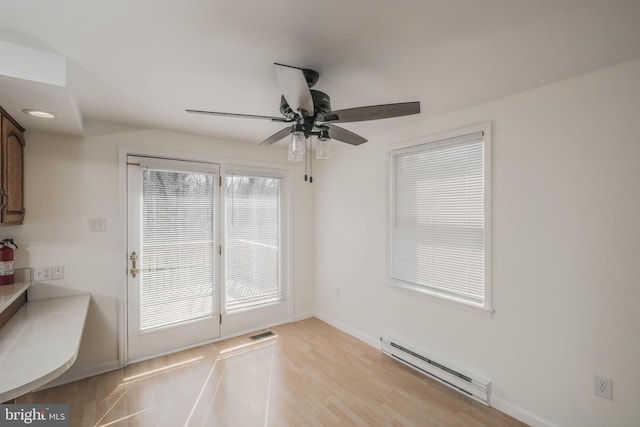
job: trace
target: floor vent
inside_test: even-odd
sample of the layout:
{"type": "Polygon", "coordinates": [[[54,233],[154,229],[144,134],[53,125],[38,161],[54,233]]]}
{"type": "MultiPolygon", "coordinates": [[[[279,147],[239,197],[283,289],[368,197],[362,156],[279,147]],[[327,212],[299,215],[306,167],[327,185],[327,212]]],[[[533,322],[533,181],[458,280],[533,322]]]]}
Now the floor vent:
{"type": "Polygon", "coordinates": [[[271,331],[266,331],[268,332],[261,333],[256,335],[250,336],[250,339],[256,341],[254,340],[259,340],[265,338],[276,335],[275,334],[275,333],[271,331]]]}
{"type": "Polygon", "coordinates": [[[419,371],[456,390],[488,406],[490,403],[490,393],[491,383],[448,366],[441,362],[435,360],[429,356],[422,355],[411,349],[406,346],[385,338],[380,338],[382,352],[410,367],[419,371]]]}

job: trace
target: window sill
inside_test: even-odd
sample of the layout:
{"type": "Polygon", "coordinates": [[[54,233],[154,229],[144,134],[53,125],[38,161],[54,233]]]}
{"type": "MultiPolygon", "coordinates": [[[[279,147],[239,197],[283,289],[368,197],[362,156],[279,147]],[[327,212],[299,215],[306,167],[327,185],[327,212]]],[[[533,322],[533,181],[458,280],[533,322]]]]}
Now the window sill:
{"type": "Polygon", "coordinates": [[[493,317],[494,309],[485,307],[464,302],[453,297],[450,297],[436,293],[420,287],[397,283],[387,280],[386,284],[388,288],[395,292],[414,297],[420,298],[424,300],[467,312],[485,317],[491,318],[493,317]]]}

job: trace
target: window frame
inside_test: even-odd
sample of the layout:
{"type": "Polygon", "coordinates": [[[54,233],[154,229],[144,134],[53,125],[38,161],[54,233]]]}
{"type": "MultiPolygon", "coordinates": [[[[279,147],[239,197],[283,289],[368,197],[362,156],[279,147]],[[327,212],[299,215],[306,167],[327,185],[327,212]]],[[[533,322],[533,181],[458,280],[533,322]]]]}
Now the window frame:
{"type": "Polygon", "coordinates": [[[230,176],[249,175],[257,177],[276,178],[280,179],[279,192],[280,216],[279,226],[280,230],[279,264],[280,300],[245,308],[227,309],[227,290],[221,292],[220,310],[223,315],[229,315],[246,312],[277,304],[287,304],[292,297],[289,293],[289,283],[291,260],[290,261],[289,243],[290,230],[294,225],[290,222],[289,209],[289,185],[288,174],[285,170],[267,167],[249,166],[241,164],[228,163],[221,165],[221,182],[220,197],[221,201],[220,220],[220,243],[222,252],[221,267],[221,286],[226,288],[228,275],[227,268],[226,249],[227,241],[226,222],[227,218],[226,209],[221,205],[226,204],[227,196],[225,187],[226,179],[230,176]]]}
{"type": "MultiPolygon", "coordinates": [[[[169,323],[162,325],[143,328],[141,324],[138,325],[140,335],[150,334],[165,329],[175,328],[191,322],[196,322],[206,318],[214,317],[219,314],[219,292],[215,293],[216,281],[219,280],[220,260],[216,253],[215,246],[219,245],[220,238],[219,234],[219,230],[216,226],[217,217],[219,216],[220,206],[220,194],[217,181],[220,176],[219,164],[208,162],[200,162],[171,159],[162,159],[144,156],[134,157],[130,157],[139,161],[144,175],[144,170],[153,171],[181,173],[192,173],[206,175],[210,175],[213,177],[212,186],[214,205],[212,209],[212,221],[213,243],[212,264],[213,298],[212,302],[213,310],[209,316],[188,319],[177,323],[169,323]]],[[[142,319],[142,308],[140,305],[139,324],[142,319]]],[[[141,268],[144,266],[144,259],[139,260],[141,268]]],[[[140,293],[144,282],[140,279],[140,293]]],[[[142,297],[140,294],[139,299],[139,304],[142,304],[142,297]]],[[[141,237],[140,244],[142,250],[143,237],[141,237]]],[[[140,254],[144,257],[146,251],[140,254]]]]}
{"type": "Polygon", "coordinates": [[[492,201],[491,192],[492,186],[491,175],[492,141],[491,122],[484,122],[422,137],[394,144],[388,146],[386,156],[387,231],[386,242],[387,255],[386,260],[386,284],[391,289],[411,296],[423,298],[427,300],[489,317],[493,314],[492,294],[491,251],[492,221],[491,211],[492,201]],[[484,169],[484,303],[479,304],[425,287],[400,281],[393,278],[392,270],[393,254],[393,226],[395,222],[394,167],[393,159],[395,154],[407,149],[416,148],[422,145],[440,143],[445,140],[471,134],[478,132],[484,132],[484,157],[483,161],[484,169]]]}

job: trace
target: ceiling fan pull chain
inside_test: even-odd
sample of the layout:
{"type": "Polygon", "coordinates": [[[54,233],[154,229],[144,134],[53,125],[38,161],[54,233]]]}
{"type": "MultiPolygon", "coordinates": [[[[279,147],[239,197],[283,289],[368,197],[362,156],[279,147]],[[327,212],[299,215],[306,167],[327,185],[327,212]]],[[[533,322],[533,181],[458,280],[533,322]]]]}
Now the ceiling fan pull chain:
{"type": "MultiPolygon", "coordinates": [[[[306,183],[308,180],[308,176],[307,159],[307,150],[305,148],[304,160],[305,168],[305,172],[304,179],[306,183]]],[[[306,145],[306,142],[305,143],[306,145]]]]}
{"type": "Polygon", "coordinates": [[[312,171],[312,164],[313,156],[311,152],[312,147],[311,138],[308,138],[309,144],[308,149],[305,151],[309,152],[309,182],[311,183],[313,182],[312,171]]]}

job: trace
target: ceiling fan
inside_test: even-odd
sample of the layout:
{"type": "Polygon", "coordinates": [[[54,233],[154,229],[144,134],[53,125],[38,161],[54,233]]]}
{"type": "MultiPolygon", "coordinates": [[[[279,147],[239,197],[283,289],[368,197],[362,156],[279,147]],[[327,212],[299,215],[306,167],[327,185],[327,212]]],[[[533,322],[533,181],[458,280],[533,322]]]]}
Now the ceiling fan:
{"type": "Polygon", "coordinates": [[[332,139],[356,146],[366,142],[366,138],[332,124],[374,120],[410,115],[420,113],[420,102],[411,102],[366,106],[332,111],[330,104],[330,98],[326,93],[312,89],[319,79],[319,73],[314,70],[275,63],[276,78],[283,94],[280,101],[280,117],[186,109],[190,113],[244,118],[263,119],[291,124],[262,141],[259,145],[270,145],[291,134],[288,159],[298,161],[305,159],[307,141],[312,136],[317,136],[316,157],[320,159],[329,158],[330,140],[332,139]]]}

